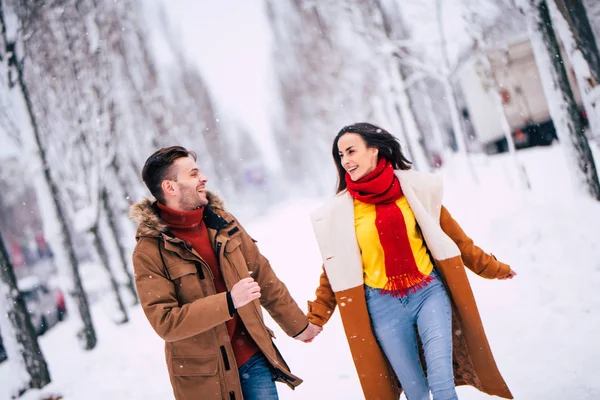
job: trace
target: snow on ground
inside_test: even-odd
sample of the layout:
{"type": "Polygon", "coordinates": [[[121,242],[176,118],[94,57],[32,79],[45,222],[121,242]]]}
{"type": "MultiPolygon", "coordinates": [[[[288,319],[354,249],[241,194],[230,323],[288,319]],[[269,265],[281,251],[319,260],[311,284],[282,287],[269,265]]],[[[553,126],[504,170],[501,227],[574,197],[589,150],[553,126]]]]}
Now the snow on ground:
{"type": "MultiPolygon", "coordinates": [[[[531,193],[519,193],[510,182],[510,172],[505,155],[473,158],[481,184],[474,186],[468,173],[455,161],[445,166],[445,204],[467,233],[482,247],[513,266],[519,275],[512,281],[490,281],[469,275],[496,361],[516,399],[600,399],[600,347],[593,341],[600,326],[600,298],[594,294],[600,283],[600,265],[599,248],[600,204],[574,194],[569,183],[563,155],[559,146],[518,152],[526,164],[532,186],[531,193]]],[[[94,318],[99,336],[99,346],[91,352],[83,352],[77,347],[72,320],[61,324],[39,339],[51,370],[53,381],[42,393],[61,393],[68,399],[168,399],[172,397],[163,356],[163,346],[138,307],[131,312],[132,322],[123,326],[115,326],[100,307],[95,307],[94,318]]],[[[306,300],[313,299],[321,267],[319,252],[309,222],[309,212],[321,203],[322,199],[299,199],[280,206],[259,220],[245,221],[245,225],[301,307],[306,308],[306,300]]],[[[309,345],[290,339],[267,317],[267,323],[276,330],[276,343],[294,372],[306,381],[294,392],[283,385],[278,386],[281,399],[363,399],[362,394],[337,312],[319,337],[309,345]]],[[[8,399],[9,362],[0,363],[0,399],[8,399]]],[[[462,387],[457,390],[461,399],[471,400],[490,398],[471,388],[462,387]]],[[[40,399],[40,392],[31,391],[23,398],[27,400],[40,399]]]]}

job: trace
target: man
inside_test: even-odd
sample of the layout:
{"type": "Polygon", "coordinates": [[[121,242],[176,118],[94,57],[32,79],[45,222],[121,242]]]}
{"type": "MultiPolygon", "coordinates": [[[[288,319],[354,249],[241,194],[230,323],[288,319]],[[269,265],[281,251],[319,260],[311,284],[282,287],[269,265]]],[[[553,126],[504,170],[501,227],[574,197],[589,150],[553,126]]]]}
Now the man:
{"type": "Polygon", "coordinates": [[[322,329],[311,324],[292,298],[286,287],[277,277],[253,240],[235,218],[224,209],[220,200],[206,189],[207,180],[196,163],[196,155],[179,145],[159,150],[148,158],[143,168],[142,177],[149,190],[158,201],[144,200],[132,206],[131,217],[139,222],[133,259],[136,284],[142,307],[152,327],[165,341],[166,359],[175,399],[274,400],[278,398],[274,380],[283,382],[294,388],[303,381],[293,375],[272,342],[273,334],[263,322],[261,304],[287,334],[301,341],[310,342],[322,329]]]}

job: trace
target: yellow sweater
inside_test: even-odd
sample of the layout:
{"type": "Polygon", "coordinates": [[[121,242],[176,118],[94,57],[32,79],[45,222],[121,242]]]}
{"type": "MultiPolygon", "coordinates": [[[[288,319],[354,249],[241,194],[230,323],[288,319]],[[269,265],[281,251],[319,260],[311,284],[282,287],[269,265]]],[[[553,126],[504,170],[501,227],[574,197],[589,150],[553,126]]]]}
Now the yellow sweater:
{"type": "MultiPolygon", "coordinates": [[[[354,199],[355,225],[355,229],[358,242],[361,252],[364,274],[364,281],[366,285],[375,288],[383,288],[387,282],[384,259],[384,252],[379,240],[379,236],[375,225],[376,213],[376,206],[373,204],[367,204],[354,199]]],[[[395,202],[400,209],[403,215],[408,233],[409,241],[416,264],[419,270],[423,275],[427,276],[433,271],[433,264],[430,258],[421,233],[413,213],[405,197],[403,196],[395,202]]]]}

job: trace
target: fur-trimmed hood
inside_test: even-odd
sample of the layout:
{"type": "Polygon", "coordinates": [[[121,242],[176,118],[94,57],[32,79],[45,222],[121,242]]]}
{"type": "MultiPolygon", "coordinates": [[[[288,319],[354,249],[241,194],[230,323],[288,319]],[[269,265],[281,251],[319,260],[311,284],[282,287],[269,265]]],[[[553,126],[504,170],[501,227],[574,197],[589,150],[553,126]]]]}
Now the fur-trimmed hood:
{"type": "MultiPolygon", "coordinates": [[[[129,218],[139,223],[139,226],[136,234],[136,238],[143,236],[149,236],[156,237],[168,231],[167,226],[157,212],[157,209],[155,203],[157,201],[146,198],[130,206],[129,213],[129,218]]],[[[225,213],[224,202],[214,193],[207,190],[207,198],[209,202],[208,206],[214,211],[218,213],[225,213]]]]}

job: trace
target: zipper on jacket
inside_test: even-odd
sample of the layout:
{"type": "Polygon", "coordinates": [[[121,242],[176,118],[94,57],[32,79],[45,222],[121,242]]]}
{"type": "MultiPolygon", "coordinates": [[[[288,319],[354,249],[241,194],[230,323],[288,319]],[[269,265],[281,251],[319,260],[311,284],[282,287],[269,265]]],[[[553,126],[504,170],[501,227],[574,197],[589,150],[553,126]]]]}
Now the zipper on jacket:
{"type": "Polygon", "coordinates": [[[220,248],[220,242],[218,242],[218,236],[221,229],[222,228],[218,228],[215,233],[214,240],[214,247],[217,248],[217,257],[219,256],[218,252],[220,248]]]}
{"type": "Polygon", "coordinates": [[[217,258],[219,261],[220,263],[220,255],[222,246],[222,242],[218,242],[216,248],[217,246],[217,258]]]}
{"type": "Polygon", "coordinates": [[[225,370],[230,370],[231,368],[228,358],[226,350],[224,346],[220,346],[221,353],[224,363],[225,370]]]}

